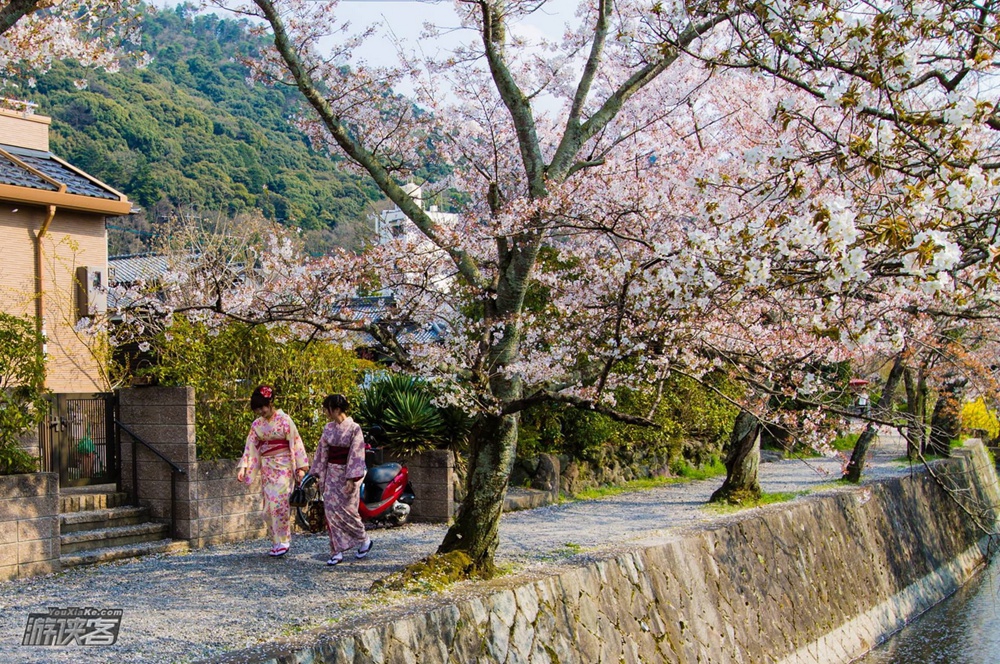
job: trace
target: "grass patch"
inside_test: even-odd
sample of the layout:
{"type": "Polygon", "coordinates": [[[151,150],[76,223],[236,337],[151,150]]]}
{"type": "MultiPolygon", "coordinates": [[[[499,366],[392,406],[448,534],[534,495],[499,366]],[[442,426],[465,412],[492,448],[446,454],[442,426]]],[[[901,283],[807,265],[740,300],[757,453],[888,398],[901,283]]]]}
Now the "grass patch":
{"type": "Polygon", "coordinates": [[[687,480],[703,480],[727,474],[726,469],[724,464],[717,460],[712,463],[699,467],[695,467],[683,462],[674,465],[670,468],[678,477],[687,480]]]}
{"type": "Polygon", "coordinates": [[[629,481],[619,485],[589,488],[572,495],[560,494],[560,502],[566,502],[590,500],[598,499],[635,491],[645,490],[697,480],[702,480],[725,475],[727,470],[722,462],[717,461],[701,467],[695,467],[683,462],[672,465],[671,470],[676,476],[664,477],[643,478],[629,481]]]}
{"type": "MultiPolygon", "coordinates": [[[[908,466],[913,465],[922,465],[921,459],[917,458],[911,459],[905,455],[893,459],[892,462],[898,465],[908,466]]],[[[926,454],[922,456],[926,462],[930,462],[947,458],[943,456],[935,454],[926,454]]]]}
{"type": "Polygon", "coordinates": [[[860,437],[860,433],[848,433],[837,437],[830,443],[834,449],[840,451],[852,451],[860,437]]]}
{"type": "Polygon", "coordinates": [[[756,507],[777,503],[791,501],[797,497],[809,494],[811,492],[805,489],[804,491],[792,492],[763,493],[759,499],[750,501],[746,501],[738,504],[724,503],[710,503],[705,505],[705,509],[718,514],[729,514],[756,507]]]}
{"type": "Polygon", "coordinates": [[[812,491],[821,491],[831,489],[847,487],[856,487],[858,484],[843,478],[818,485],[813,487],[812,491]]]}
{"type": "Polygon", "coordinates": [[[654,478],[644,478],[630,481],[620,485],[595,487],[583,490],[569,497],[568,500],[592,500],[621,494],[633,491],[645,490],[678,483],[686,480],[674,477],[656,477],[654,478]]]}

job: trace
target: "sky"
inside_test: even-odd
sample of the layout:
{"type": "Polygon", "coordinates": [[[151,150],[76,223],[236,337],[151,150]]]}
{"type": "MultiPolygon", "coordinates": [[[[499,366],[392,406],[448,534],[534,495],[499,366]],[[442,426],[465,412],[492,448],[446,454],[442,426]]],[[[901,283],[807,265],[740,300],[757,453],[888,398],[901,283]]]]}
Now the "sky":
{"type": "MultiPolygon", "coordinates": [[[[370,25],[381,24],[378,34],[369,40],[356,52],[356,56],[374,65],[394,64],[396,51],[386,41],[390,36],[403,41],[408,47],[418,49],[428,55],[469,40],[471,36],[469,32],[457,30],[432,41],[419,39],[425,23],[430,23],[445,28],[458,28],[460,23],[452,0],[341,0],[338,16],[351,22],[353,28],[361,30],[370,25]]],[[[577,0],[547,0],[544,7],[508,29],[524,36],[539,34],[553,37],[561,34],[565,23],[571,20],[577,6],[577,0]]],[[[150,0],[155,6],[166,7],[182,4],[177,0],[150,0]]],[[[230,12],[216,10],[222,16],[234,16],[230,12]]]]}

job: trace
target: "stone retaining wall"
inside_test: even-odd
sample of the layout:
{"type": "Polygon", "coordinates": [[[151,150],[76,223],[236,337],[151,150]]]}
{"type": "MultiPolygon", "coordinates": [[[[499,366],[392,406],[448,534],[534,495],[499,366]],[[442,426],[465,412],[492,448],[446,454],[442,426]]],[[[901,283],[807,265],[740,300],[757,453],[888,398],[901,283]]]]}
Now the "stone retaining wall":
{"type": "MultiPolygon", "coordinates": [[[[549,569],[465,587],[417,607],[412,605],[381,612],[373,622],[358,621],[270,646],[267,654],[234,653],[218,661],[263,662],[395,663],[494,662],[569,663],[658,661],[673,662],[738,662],[758,664],[845,663],[867,651],[884,636],[958,588],[981,566],[984,538],[970,513],[947,498],[945,490],[925,473],[741,513],[720,524],[679,533],[625,552],[586,556],[549,569]]],[[[943,481],[992,508],[986,515],[988,527],[995,526],[1000,495],[995,471],[981,444],[935,466],[943,481]]]]}
{"type": "Polygon", "coordinates": [[[0,476],[0,580],[28,577],[60,571],[60,547],[58,473],[35,473],[19,475],[0,476]]]}

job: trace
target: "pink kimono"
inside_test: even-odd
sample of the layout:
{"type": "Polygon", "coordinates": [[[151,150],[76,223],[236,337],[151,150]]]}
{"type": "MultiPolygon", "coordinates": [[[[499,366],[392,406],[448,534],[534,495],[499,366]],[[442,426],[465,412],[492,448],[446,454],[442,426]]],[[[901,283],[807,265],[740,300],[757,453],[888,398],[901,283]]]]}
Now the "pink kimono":
{"type": "Polygon", "coordinates": [[[238,467],[246,469],[247,483],[253,482],[258,468],[261,472],[265,520],[268,535],[275,546],[282,545],[289,546],[291,537],[291,515],[289,503],[290,494],[294,486],[296,470],[308,468],[308,459],[303,442],[294,423],[288,415],[278,409],[269,421],[259,416],[252,424],[243,455],[238,467]]]}
{"type": "Polygon", "coordinates": [[[361,427],[348,416],[342,423],[329,422],[325,427],[313,458],[312,471],[317,477],[323,489],[326,520],[330,541],[332,556],[365,543],[367,536],[358,511],[361,481],[349,482],[347,478],[363,478],[366,472],[364,442],[361,427]]]}

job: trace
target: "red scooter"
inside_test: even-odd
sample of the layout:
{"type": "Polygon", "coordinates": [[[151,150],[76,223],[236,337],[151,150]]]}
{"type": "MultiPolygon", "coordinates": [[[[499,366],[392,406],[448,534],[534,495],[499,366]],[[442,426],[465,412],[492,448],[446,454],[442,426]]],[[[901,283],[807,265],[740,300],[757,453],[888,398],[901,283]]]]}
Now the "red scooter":
{"type": "MultiPolygon", "coordinates": [[[[369,464],[360,489],[359,514],[364,522],[379,525],[400,526],[408,521],[415,496],[409,482],[407,468],[398,463],[369,464]]],[[[325,520],[322,491],[315,475],[307,474],[300,483],[306,497],[306,504],[296,508],[296,521],[301,528],[315,534],[325,529],[325,520]]],[[[380,452],[366,444],[366,458],[380,452]]]]}

